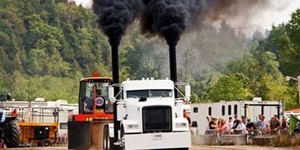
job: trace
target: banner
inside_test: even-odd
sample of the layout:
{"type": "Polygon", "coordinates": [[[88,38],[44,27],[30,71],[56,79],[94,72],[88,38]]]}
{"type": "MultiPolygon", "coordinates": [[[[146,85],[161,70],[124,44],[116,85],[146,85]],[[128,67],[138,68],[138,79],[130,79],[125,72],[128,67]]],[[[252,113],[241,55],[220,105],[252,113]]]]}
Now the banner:
{"type": "Polygon", "coordinates": [[[292,115],[290,115],[290,121],[289,119],[290,127],[290,131],[288,132],[292,133],[298,124],[299,120],[296,116],[292,115]]]}

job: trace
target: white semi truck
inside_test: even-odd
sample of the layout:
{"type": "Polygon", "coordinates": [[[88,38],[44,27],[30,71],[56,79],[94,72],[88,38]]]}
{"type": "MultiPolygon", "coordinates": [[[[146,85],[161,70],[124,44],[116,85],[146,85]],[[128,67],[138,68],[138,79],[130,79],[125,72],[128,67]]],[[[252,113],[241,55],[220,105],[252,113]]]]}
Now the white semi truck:
{"type": "MultiPolygon", "coordinates": [[[[118,142],[113,142],[114,136],[114,124],[110,123],[104,126],[104,149],[109,150],[112,144],[117,145],[127,150],[142,149],[188,149],[191,145],[191,138],[188,120],[184,116],[184,109],[188,109],[189,107],[188,101],[190,96],[190,86],[185,83],[185,94],[179,93],[184,98],[175,98],[175,87],[174,82],[168,79],[162,80],[145,79],[143,80],[129,80],[125,81],[120,84],[120,92],[118,93],[120,98],[116,100],[117,106],[117,119],[120,123],[118,142]]],[[[114,92],[114,88],[109,88],[110,98],[113,98],[114,92]]]]}

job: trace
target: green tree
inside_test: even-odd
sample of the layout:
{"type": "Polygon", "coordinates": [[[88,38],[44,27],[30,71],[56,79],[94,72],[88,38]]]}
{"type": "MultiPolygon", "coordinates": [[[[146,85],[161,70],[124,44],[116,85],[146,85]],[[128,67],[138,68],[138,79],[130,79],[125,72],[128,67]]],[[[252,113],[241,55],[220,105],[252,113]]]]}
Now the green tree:
{"type": "Polygon", "coordinates": [[[249,91],[246,87],[245,89],[244,83],[239,76],[238,76],[234,74],[229,74],[231,75],[227,75],[223,76],[220,78],[218,80],[214,85],[209,91],[208,97],[213,101],[227,100],[228,101],[236,100],[241,99],[248,99],[249,97],[253,97],[253,95],[249,91]]]}

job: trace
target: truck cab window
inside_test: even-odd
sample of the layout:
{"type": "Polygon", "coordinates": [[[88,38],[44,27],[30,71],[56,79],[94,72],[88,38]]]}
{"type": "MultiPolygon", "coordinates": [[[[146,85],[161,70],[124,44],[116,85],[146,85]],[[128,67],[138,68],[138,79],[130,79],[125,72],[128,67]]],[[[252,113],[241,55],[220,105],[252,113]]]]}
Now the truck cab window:
{"type": "Polygon", "coordinates": [[[166,89],[160,90],[154,89],[156,90],[134,90],[126,91],[127,98],[138,98],[143,97],[147,98],[156,97],[172,97],[173,95],[172,90],[166,89]]]}

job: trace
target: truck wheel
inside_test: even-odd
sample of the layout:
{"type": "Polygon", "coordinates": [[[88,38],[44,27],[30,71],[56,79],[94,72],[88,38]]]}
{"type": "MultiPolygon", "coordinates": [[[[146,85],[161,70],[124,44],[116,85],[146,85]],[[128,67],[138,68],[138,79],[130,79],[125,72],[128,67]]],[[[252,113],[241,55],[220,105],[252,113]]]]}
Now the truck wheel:
{"type": "Polygon", "coordinates": [[[41,142],[41,146],[44,147],[52,146],[52,142],[48,139],[43,139],[41,142]]]}
{"type": "Polygon", "coordinates": [[[106,125],[104,126],[103,135],[103,149],[105,150],[109,150],[113,149],[113,145],[114,147],[113,142],[113,138],[110,138],[109,127],[110,126],[106,125]]]}
{"type": "Polygon", "coordinates": [[[20,132],[19,126],[17,124],[15,120],[10,120],[12,121],[7,122],[4,127],[4,140],[5,144],[8,148],[17,147],[19,146],[20,140],[19,138],[20,132]]]}
{"type": "MultiPolygon", "coordinates": [[[[123,140],[125,133],[123,125],[122,124],[120,134],[121,140],[123,140]]],[[[127,149],[125,147],[125,142],[124,145],[120,148],[123,150],[127,149]]]]}

